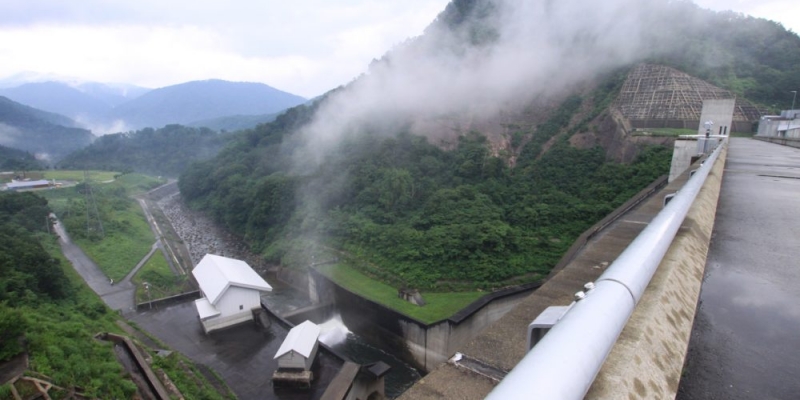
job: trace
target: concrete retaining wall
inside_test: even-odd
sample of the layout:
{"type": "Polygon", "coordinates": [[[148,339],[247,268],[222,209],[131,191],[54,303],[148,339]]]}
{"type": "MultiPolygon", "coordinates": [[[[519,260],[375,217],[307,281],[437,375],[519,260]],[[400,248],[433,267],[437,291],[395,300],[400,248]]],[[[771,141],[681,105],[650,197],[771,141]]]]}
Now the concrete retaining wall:
{"type": "MultiPolygon", "coordinates": [[[[631,120],[630,122],[632,127],[637,129],[650,128],[666,128],[689,129],[695,130],[700,125],[701,121],[699,120],[678,120],[654,119],[652,120],[631,120]]],[[[731,132],[753,132],[753,129],[756,123],[747,121],[732,121],[731,126],[731,132]]]]}
{"type": "Polygon", "coordinates": [[[533,288],[492,300],[465,318],[459,323],[449,319],[432,324],[426,325],[404,316],[399,321],[406,344],[417,362],[427,371],[446,361],[462,346],[477,335],[487,327],[501,318],[504,314],[512,309],[521,299],[530,294],[533,288]]]}
{"type": "Polygon", "coordinates": [[[457,349],[470,340],[491,324],[495,322],[540,284],[531,284],[489,295],[482,301],[477,301],[462,313],[455,315],[449,319],[430,324],[426,324],[372,301],[361,297],[339,286],[315,270],[309,269],[309,279],[317,293],[324,293],[320,298],[321,302],[332,300],[337,303],[342,319],[348,327],[365,337],[378,337],[385,342],[395,342],[399,347],[407,349],[406,357],[421,369],[428,371],[449,358],[457,349]]]}
{"type": "Polygon", "coordinates": [[[706,258],[712,234],[727,150],[723,149],[721,154],[664,259],[586,397],[586,399],[658,399],[675,398],[688,346],[705,269],[706,258]]]}
{"type": "Polygon", "coordinates": [[[157,299],[150,301],[136,304],[137,311],[140,311],[155,308],[162,306],[174,304],[187,300],[194,299],[198,299],[202,296],[199,290],[183,293],[177,295],[164,298],[157,299]]]}

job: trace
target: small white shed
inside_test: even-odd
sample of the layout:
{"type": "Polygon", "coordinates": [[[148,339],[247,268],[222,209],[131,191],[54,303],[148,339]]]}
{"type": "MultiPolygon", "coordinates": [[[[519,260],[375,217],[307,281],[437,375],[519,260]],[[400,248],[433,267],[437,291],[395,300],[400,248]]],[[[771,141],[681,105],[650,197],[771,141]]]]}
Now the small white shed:
{"type": "Polygon", "coordinates": [[[253,319],[252,309],[260,307],[260,296],[261,292],[272,290],[271,286],[244,261],[215,255],[207,254],[193,270],[192,273],[199,285],[203,298],[195,301],[199,318],[206,333],[253,319]]]}
{"type": "Polygon", "coordinates": [[[321,330],[319,326],[307,320],[288,331],[286,338],[273,358],[278,360],[278,369],[284,368],[310,370],[318,349],[318,340],[321,330]]]}

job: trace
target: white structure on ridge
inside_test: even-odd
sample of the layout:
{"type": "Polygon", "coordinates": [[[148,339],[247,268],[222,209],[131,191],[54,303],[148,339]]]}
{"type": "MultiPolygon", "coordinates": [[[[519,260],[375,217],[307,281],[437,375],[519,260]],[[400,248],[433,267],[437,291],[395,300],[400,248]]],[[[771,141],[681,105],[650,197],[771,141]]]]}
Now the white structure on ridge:
{"type": "Polygon", "coordinates": [[[271,291],[272,287],[244,261],[224,257],[211,254],[207,254],[191,272],[198,283],[203,297],[195,301],[199,318],[206,333],[254,319],[252,309],[260,307],[260,292],[271,291]]]}
{"type": "Polygon", "coordinates": [[[783,138],[800,139],[800,110],[783,110],[779,116],[762,116],[759,123],[757,136],[764,137],[774,137],[783,138]]]}
{"type": "Polygon", "coordinates": [[[278,368],[281,369],[287,368],[309,370],[313,364],[318,348],[318,338],[322,329],[317,325],[307,320],[296,326],[289,331],[285,340],[281,345],[274,358],[278,360],[278,368]]]}

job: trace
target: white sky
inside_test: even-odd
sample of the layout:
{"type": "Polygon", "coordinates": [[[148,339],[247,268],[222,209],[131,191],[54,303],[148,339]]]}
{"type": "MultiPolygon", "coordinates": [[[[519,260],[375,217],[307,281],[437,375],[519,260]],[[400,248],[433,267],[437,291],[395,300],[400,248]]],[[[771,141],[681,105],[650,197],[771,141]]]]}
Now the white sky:
{"type": "MultiPolygon", "coordinates": [[[[313,97],[346,83],[364,72],[372,59],[379,58],[393,46],[410,37],[420,35],[446,5],[449,0],[300,0],[296,1],[276,0],[7,0],[0,2],[0,79],[27,71],[101,82],[122,82],[153,88],[195,80],[216,78],[234,81],[263,82],[276,88],[307,97],[313,97]]],[[[793,0],[696,0],[702,7],[717,10],[728,9],[778,21],[795,32],[800,32],[800,2],[793,0]]]]}

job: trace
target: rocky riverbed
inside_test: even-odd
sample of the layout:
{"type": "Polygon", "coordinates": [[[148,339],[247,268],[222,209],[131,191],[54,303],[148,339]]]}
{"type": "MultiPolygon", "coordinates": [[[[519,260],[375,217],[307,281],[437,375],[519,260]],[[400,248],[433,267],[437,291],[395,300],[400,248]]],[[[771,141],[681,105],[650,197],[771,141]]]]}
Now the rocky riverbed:
{"type": "Polygon", "coordinates": [[[257,271],[264,272],[270,267],[259,255],[253,254],[240,238],[215,224],[211,219],[199,212],[189,209],[182,200],[180,193],[176,191],[161,198],[155,202],[170,222],[176,232],[183,241],[189,252],[194,266],[207,254],[212,254],[244,260],[257,271]]]}

